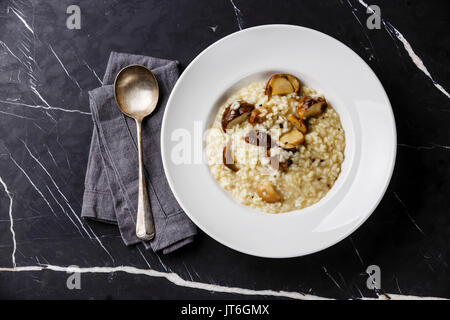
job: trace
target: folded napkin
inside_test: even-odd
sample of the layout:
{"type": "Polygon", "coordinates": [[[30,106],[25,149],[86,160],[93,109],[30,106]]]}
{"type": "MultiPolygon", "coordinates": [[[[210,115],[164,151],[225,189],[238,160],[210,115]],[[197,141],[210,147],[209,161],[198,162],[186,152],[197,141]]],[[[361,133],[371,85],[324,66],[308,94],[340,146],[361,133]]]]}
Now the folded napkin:
{"type": "Polygon", "coordinates": [[[155,226],[155,236],[153,240],[144,242],[145,248],[168,253],[192,241],[197,229],[182,210],[171,192],[164,173],[160,151],[160,129],[165,106],[170,92],[179,76],[177,62],[150,57],[112,52],[109,59],[102,86],[89,92],[90,106],[94,124],[86,175],[82,209],[82,217],[118,225],[122,238],[126,245],[132,245],[141,242],[135,235],[138,197],[138,159],[135,121],[121,113],[115,101],[113,84],[116,75],[124,67],[131,64],[141,64],[152,70],[158,80],[160,93],[158,105],[154,112],[143,120],[143,156],[148,190],[155,226]]]}

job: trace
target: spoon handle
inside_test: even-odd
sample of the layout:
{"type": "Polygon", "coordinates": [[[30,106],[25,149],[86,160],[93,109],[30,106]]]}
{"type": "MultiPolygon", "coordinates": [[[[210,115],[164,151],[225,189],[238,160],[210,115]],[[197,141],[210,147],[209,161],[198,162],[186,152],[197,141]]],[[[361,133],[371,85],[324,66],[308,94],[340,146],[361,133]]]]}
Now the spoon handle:
{"type": "Polygon", "coordinates": [[[138,153],[139,165],[139,179],[138,200],[138,204],[136,226],[136,234],[139,239],[144,240],[150,240],[154,238],[155,232],[153,217],[149,200],[145,178],[143,162],[142,143],[142,120],[136,120],[137,134],[138,153]]]}

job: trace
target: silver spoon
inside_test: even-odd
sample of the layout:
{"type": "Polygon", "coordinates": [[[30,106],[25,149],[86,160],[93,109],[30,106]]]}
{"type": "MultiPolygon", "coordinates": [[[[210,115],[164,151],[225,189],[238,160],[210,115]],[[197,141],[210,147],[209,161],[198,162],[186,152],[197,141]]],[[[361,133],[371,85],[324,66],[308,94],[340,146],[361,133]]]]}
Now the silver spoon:
{"type": "Polygon", "coordinates": [[[144,171],[142,151],[142,122],[143,118],[151,114],[156,107],[159,96],[159,92],[157,80],[151,71],[145,67],[140,65],[131,65],[122,69],[116,77],[114,85],[115,97],[120,110],[126,115],[136,120],[139,167],[139,181],[136,232],[137,237],[142,240],[149,240],[153,239],[155,232],[154,223],[146,185],[144,171]]]}

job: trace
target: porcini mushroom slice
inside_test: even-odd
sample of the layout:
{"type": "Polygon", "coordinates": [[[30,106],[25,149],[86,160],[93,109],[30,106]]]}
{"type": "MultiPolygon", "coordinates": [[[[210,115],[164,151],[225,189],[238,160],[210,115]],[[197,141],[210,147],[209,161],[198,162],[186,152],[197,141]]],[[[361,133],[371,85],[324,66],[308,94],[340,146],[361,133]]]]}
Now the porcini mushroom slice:
{"type": "Polygon", "coordinates": [[[287,121],[288,121],[297,129],[306,135],[307,129],[305,122],[301,119],[298,119],[297,117],[292,114],[291,114],[287,117],[287,121]]]}
{"type": "Polygon", "coordinates": [[[294,76],[290,74],[285,74],[285,75],[293,87],[295,93],[298,93],[300,89],[300,83],[299,79],[294,76]]]}
{"type": "Polygon", "coordinates": [[[293,161],[289,159],[282,162],[280,162],[280,158],[279,155],[275,155],[270,157],[270,163],[271,167],[277,170],[282,170],[280,171],[286,172],[288,168],[293,162],[293,161]]]}
{"type": "Polygon", "coordinates": [[[268,97],[268,100],[270,100],[272,95],[281,95],[288,94],[293,92],[298,93],[300,88],[300,82],[295,76],[288,74],[274,74],[268,81],[266,86],[265,93],[268,97]]]}
{"type": "Polygon", "coordinates": [[[303,133],[298,130],[294,128],[290,131],[282,135],[279,139],[279,146],[282,148],[286,150],[294,149],[297,145],[299,145],[304,142],[305,139],[303,133]]]}
{"type": "Polygon", "coordinates": [[[254,126],[255,124],[264,122],[264,120],[265,120],[263,116],[261,116],[261,111],[258,109],[254,109],[251,113],[248,120],[249,123],[254,126]]]}
{"type": "Polygon", "coordinates": [[[254,109],[254,105],[243,101],[236,101],[228,106],[224,111],[222,118],[221,125],[222,123],[222,128],[225,132],[228,128],[229,129],[235,125],[247,120],[250,114],[254,109]]]}
{"type": "Polygon", "coordinates": [[[282,197],[280,193],[278,192],[270,181],[266,180],[259,184],[257,188],[257,192],[260,197],[266,202],[271,203],[279,202],[282,201],[282,197]]]}
{"type": "Polygon", "coordinates": [[[236,166],[235,161],[235,160],[232,153],[232,147],[231,149],[232,143],[231,139],[224,148],[223,151],[223,161],[224,165],[233,171],[237,171],[240,169],[236,166]]]}
{"type": "Polygon", "coordinates": [[[265,148],[270,149],[272,141],[271,142],[271,137],[267,132],[260,130],[251,130],[245,138],[244,137],[245,142],[246,142],[253,145],[267,147],[265,148]]]}
{"type": "Polygon", "coordinates": [[[327,103],[325,99],[321,97],[315,98],[309,97],[311,96],[306,96],[299,101],[297,108],[297,113],[300,119],[308,118],[319,114],[323,112],[327,106],[327,103]]]}
{"type": "Polygon", "coordinates": [[[291,159],[281,162],[279,162],[278,169],[284,172],[286,172],[288,168],[293,162],[291,159]]]}

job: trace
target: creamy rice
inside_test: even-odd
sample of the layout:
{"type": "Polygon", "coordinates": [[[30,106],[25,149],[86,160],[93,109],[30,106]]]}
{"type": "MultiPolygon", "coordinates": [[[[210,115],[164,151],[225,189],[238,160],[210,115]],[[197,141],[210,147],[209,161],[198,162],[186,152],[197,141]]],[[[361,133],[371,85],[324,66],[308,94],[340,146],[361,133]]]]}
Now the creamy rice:
{"type": "Polygon", "coordinates": [[[321,96],[313,89],[305,86],[301,88],[299,97],[294,93],[283,96],[273,95],[269,102],[264,92],[265,88],[265,82],[257,82],[244,87],[230,97],[219,109],[206,138],[206,153],[211,172],[220,185],[226,190],[239,202],[265,212],[277,213],[290,211],[307,207],[319,201],[331,189],[341,170],[341,166],[344,159],[345,135],[338,113],[329,105],[322,114],[308,119],[308,130],[305,136],[305,141],[295,153],[287,151],[277,147],[271,149],[272,154],[279,154],[280,160],[291,159],[292,163],[285,172],[272,168],[266,155],[266,148],[249,144],[244,141],[244,137],[253,129],[269,131],[273,141],[277,141],[280,135],[291,130],[292,126],[285,118],[290,114],[295,113],[298,100],[307,95],[314,97],[321,96]],[[221,121],[225,108],[232,103],[240,100],[253,104],[265,113],[266,121],[253,126],[247,121],[237,124],[225,133],[222,129],[221,121]],[[274,203],[267,203],[257,193],[257,187],[263,180],[270,180],[283,197],[283,201],[274,203]],[[232,139],[234,157],[240,169],[235,172],[226,167],[223,163],[223,147],[232,139]]]}

